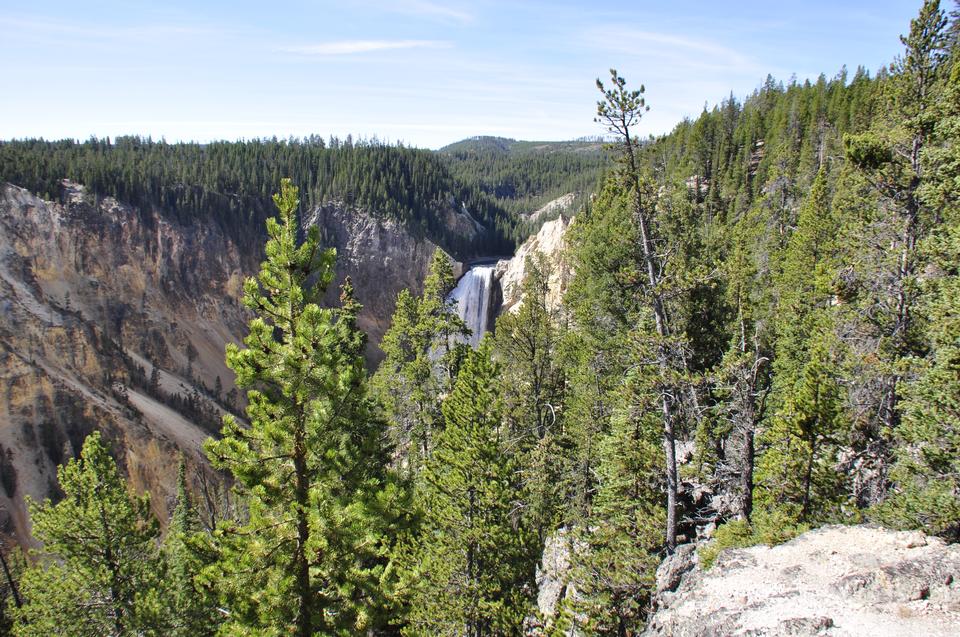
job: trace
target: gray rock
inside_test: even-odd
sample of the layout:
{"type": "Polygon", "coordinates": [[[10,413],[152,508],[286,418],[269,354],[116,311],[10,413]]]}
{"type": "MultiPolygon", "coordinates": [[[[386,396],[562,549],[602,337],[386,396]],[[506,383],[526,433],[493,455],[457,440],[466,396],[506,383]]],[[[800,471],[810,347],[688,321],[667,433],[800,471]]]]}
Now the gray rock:
{"type": "MultiPolygon", "coordinates": [[[[562,601],[577,599],[577,586],[571,566],[571,556],[583,548],[567,528],[561,528],[546,540],[540,564],[537,569],[536,578],[538,591],[537,600],[538,614],[545,626],[538,626],[542,629],[550,626],[557,617],[562,601]]],[[[575,628],[567,633],[567,637],[578,637],[581,633],[575,628]]],[[[543,634],[534,630],[531,634],[543,634]]]]}
{"type": "Polygon", "coordinates": [[[673,554],[666,558],[657,569],[656,576],[656,592],[658,596],[676,591],[679,586],[684,575],[692,570],[697,566],[698,562],[695,544],[686,544],[678,547],[673,554]]]}
{"type": "Polygon", "coordinates": [[[702,637],[709,635],[761,635],[900,636],[935,636],[960,635],[960,547],[917,533],[902,533],[871,526],[829,526],[807,533],[786,544],[771,548],[763,546],[723,551],[709,572],[696,566],[684,571],[689,562],[680,549],[657,570],[656,612],[651,616],[645,636],[702,637]]]}
{"type": "MultiPolygon", "coordinates": [[[[415,295],[419,295],[437,245],[428,240],[415,237],[398,221],[378,217],[366,211],[359,210],[334,201],[315,208],[303,217],[303,227],[319,226],[326,245],[337,249],[336,278],[328,288],[324,301],[329,304],[337,303],[340,285],[348,275],[354,284],[357,298],[362,307],[357,324],[369,337],[366,355],[368,363],[374,365],[379,363],[383,356],[378,346],[392,319],[397,295],[403,289],[409,289],[415,295]]],[[[451,228],[458,228],[461,215],[449,214],[451,228]]],[[[455,276],[462,273],[462,264],[455,262],[455,276]]],[[[463,236],[471,236],[471,225],[463,230],[463,236]]]]}

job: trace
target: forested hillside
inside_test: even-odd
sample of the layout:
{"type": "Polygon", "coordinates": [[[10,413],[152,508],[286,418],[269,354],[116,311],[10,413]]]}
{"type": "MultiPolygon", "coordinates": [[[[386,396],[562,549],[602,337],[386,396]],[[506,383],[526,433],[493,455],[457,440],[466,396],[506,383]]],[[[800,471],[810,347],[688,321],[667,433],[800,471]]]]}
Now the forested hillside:
{"type": "Polygon", "coordinates": [[[461,141],[441,148],[439,152],[446,160],[452,172],[462,182],[490,195],[506,210],[513,214],[517,223],[512,235],[519,241],[535,232],[543,222],[555,217],[562,212],[570,213],[576,210],[597,190],[603,173],[609,167],[609,156],[603,152],[603,144],[601,140],[564,142],[531,142],[493,137],[478,137],[461,141]],[[527,217],[552,201],[569,194],[574,195],[561,206],[545,215],[532,219],[527,217]]]}
{"type": "Polygon", "coordinates": [[[577,196],[563,209],[571,210],[597,189],[601,172],[608,161],[598,142],[522,142],[490,138],[450,145],[437,153],[377,142],[314,138],[210,143],[171,143],[136,137],[74,141],[21,140],[0,142],[0,180],[18,185],[49,199],[58,200],[62,194],[61,179],[79,182],[101,197],[110,196],[137,207],[155,207],[185,224],[199,216],[215,220],[234,238],[261,243],[263,221],[272,214],[271,194],[282,176],[290,176],[302,189],[304,210],[333,201],[403,222],[415,235],[430,238],[456,256],[506,254],[541,224],[524,218],[555,198],[571,193],[577,196]],[[444,224],[442,210],[450,206],[464,209],[490,232],[475,240],[453,235],[444,224]]]}
{"type": "Polygon", "coordinates": [[[576,221],[570,238],[574,276],[566,303],[571,328],[555,354],[566,357],[563,435],[572,449],[558,469],[564,488],[557,507],[560,523],[580,529],[584,546],[579,600],[602,632],[623,634],[621,626],[641,626],[647,609],[644,602],[659,553],[717,530],[709,552],[730,545],[780,541],[813,526],[869,520],[958,538],[957,424],[951,410],[957,389],[954,365],[956,294],[958,88],[957,21],[949,22],[935,2],[927,2],[905,37],[902,56],[872,78],[865,70],[786,86],[771,79],[741,103],[732,98],[648,145],[631,144],[645,109],[642,92],[633,92],[615,72],[605,83],[598,114],[619,141],[617,168],[592,206],[576,221]]]}
{"type": "Polygon", "coordinates": [[[464,185],[434,153],[376,142],[326,141],[320,138],[174,144],[135,137],[80,142],[31,140],[0,142],[0,181],[13,183],[48,198],[60,199],[62,178],[82,184],[99,196],[110,196],[146,210],[154,207],[184,224],[201,217],[214,220],[232,236],[250,247],[263,244],[263,221],[274,213],[270,197],[282,177],[290,176],[302,187],[304,211],[332,200],[401,222],[414,234],[430,238],[456,256],[509,253],[512,248],[514,219],[478,189],[464,185]],[[443,210],[449,208],[464,209],[488,230],[476,239],[451,234],[445,224],[443,210]]]}
{"type": "MultiPolygon", "coordinates": [[[[59,471],[60,500],[30,504],[36,537],[43,545],[29,565],[15,551],[4,561],[9,623],[15,635],[165,635],[636,636],[651,615],[658,564],[675,553],[696,551],[706,567],[727,547],[781,543],[815,526],[871,522],[960,541],[960,18],[927,0],[902,37],[902,51],[888,68],[785,84],[771,78],[742,101],[732,97],[652,141],[644,138],[645,92],[613,70],[598,80],[597,118],[611,142],[601,189],[577,211],[560,260],[530,257],[521,300],[474,349],[464,343],[466,327],[448,296],[456,281],[450,258],[436,250],[421,293],[402,291],[381,346],[386,357],[371,378],[364,369],[355,288],[345,279],[333,308],[318,304],[337,267],[316,226],[304,233],[296,221],[300,200],[327,196],[315,176],[302,185],[265,170],[250,197],[272,192],[278,216],[267,220],[265,261],[243,287],[243,304],[253,315],[243,344],[227,344],[226,361],[248,398],[245,422],[228,413],[220,437],[205,442],[204,455],[235,487],[217,502],[184,470],[165,534],[144,498],[131,493],[98,433],[59,471]],[[562,555],[549,587],[537,575],[547,552],[562,555]],[[568,274],[562,304],[551,302],[555,267],[568,274]]],[[[481,138],[448,150],[455,159],[423,159],[432,171],[460,171],[467,190],[503,200],[540,201],[568,188],[570,166],[584,178],[603,165],[564,151],[543,163],[545,177],[513,183],[512,142],[481,138]]],[[[19,142],[0,148],[27,177],[42,154],[19,142]]],[[[404,149],[318,149],[303,152],[421,157],[404,149]]],[[[870,585],[895,574],[871,566],[870,585]]],[[[844,596],[867,585],[845,577],[844,596]]],[[[140,196],[176,191],[165,181],[140,196]]]]}

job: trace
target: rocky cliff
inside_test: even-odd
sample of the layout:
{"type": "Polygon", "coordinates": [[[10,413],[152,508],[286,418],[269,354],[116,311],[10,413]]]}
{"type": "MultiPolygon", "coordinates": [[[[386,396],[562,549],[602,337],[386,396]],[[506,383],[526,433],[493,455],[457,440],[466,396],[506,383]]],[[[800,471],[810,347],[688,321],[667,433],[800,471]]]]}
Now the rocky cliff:
{"type": "Polygon", "coordinates": [[[543,255],[550,266],[549,287],[549,296],[548,301],[553,309],[559,308],[570,273],[564,257],[566,232],[574,220],[561,217],[555,220],[545,223],[537,233],[526,240],[517,250],[512,258],[498,261],[496,273],[502,292],[502,304],[501,311],[511,311],[519,307],[522,297],[522,286],[526,271],[526,263],[528,258],[538,254],[543,255]]]}
{"type": "MultiPolygon", "coordinates": [[[[220,415],[227,410],[240,411],[243,405],[224,362],[224,346],[242,338],[249,315],[239,301],[243,279],[255,272],[262,255],[243,251],[214,224],[199,218],[184,226],[159,210],[137,210],[111,198],[96,199],[80,185],[67,183],[63,203],[44,201],[24,189],[7,184],[0,185],[0,375],[5,390],[0,395],[0,531],[26,541],[29,535],[24,495],[39,499],[57,494],[56,466],[76,454],[85,436],[95,429],[103,431],[137,490],[150,490],[157,514],[164,520],[169,507],[179,454],[185,453],[195,476],[203,476],[202,440],[219,430],[220,415]]],[[[408,232],[400,225],[337,204],[314,210],[303,222],[318,225],[328,245],[338,248],[338,282],[351,275],[364,308],[359,324],[369,333],[368,360],[377,361],[379,340],[389,323],[397,293],[406,286],[418,293],[435,245],[408,232]]],[[[468,232],[479,231],[460,211],[449,215],[468,232]]],[[[328,299],[335,300],[338,291],[331,287],[328,299]]]]}
{"type": "MultiPolygon", "coordinates": [[[[303,218],[303,227],[318,226],[321,230],[323,244],[337,249],[336,279],[326,294],[325,301],[335,303],[339,293],[338,288],[346,277],[350,276],[363,309],[357,324],[368,336],[367,359],[373,366],[383,358],[378,344],[390,324],[398,292],[406,288],[419,296],[433,254],[438,246],[428,239],[415,237],[395,220],[381,219],[338,203],[332,203],[315,209],[303,218]]],[[[478,232],[473,222],[454,212],[449,212],[448,223],[468,237],[478,232]]],[[[454,275],[459,277],[464,269],[461,263],[455,262],[454,275]]]]}
{"type": "Polygon", "coordinates": [[[916,532],[896,532],[871,526],[828,526],[802,535],[792,541],[776,547],[759,546],[722,552],[709,571],[699,567],[691,544],[660,566],[655,614],[651,617],[645,636],[699,637],[729,635],[927,636],[957,635],[960,624],[960,547],[916,532]]]}
{"type": "Polygon", "coordinates": [[[243,273],[251,269],[256,260],[241,254],[216,229],[198,224],[188,229],[168,222],[157,212],[135,210],[110,198],[95,202],[80,185],[67,184],[65,204],[46,202],[17,187],[4,185],[0,191],[0,372],[6,392],[0,398],[0,429],[2,530],[24,540],[28,535],[24,496],[40,499],[57,494],[56,466],[75,454],[89,431],[100,429],[113,445],[135,488],[151,490],[155,512],[165,516],[179,454],[182,450],[196,467],[202,441],[217,427],[219,416],[233,399],[231,377],[223,361],[223,347],[242,332],[246,315],[236,301],[243,273]]]}

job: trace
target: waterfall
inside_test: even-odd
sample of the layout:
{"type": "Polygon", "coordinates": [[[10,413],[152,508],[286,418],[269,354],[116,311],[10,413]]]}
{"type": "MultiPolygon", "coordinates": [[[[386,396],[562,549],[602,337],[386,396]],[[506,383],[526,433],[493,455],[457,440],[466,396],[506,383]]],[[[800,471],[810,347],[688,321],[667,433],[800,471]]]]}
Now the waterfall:
{"type": "Polygon", "coordinates": [[[475,266],[464,274],[453,291],[449,295],[448,300],[457,302],[457,313],[471,331],[471,335],[467,341],[474,348],[478,346],[483,335],[490,329],[491,301],[494,291],[495,282],[494,278],[495,266],[475,266]]]}

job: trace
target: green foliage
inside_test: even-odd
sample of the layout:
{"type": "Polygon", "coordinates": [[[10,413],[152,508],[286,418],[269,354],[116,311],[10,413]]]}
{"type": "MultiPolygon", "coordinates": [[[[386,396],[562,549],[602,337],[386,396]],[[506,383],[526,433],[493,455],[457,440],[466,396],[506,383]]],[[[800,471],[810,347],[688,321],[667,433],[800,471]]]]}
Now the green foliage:
{"type": "MultiPolygon", "coordinates": [[[[959,220],[955,214],[960,207],[960,124],[960,60],[955,60],[941,92],[934,103],[932,116],[933,124],[930,141],[922,151],[923,170],[926,177],[920,188],[920,195],[925,204],[934,211],[933,217],[943,217],[944,221],[956,224],[959,220]]],[[[960,24],[959,20],[954,24],[960,24]]]]}
{"type": "Polygon", "coordinates": [[[907,388],[904,408],[905,416],[899,432],[898,458],[892,476],[896,487],[888,500],[877,508],[876,519],[897,528],[918,529],[956,541],[960,539],[960,433],[960,348],[951,345],[942,347],[917,381],[907,388]]]}
{"type": "Polygon", "coordinates": [[[458,180],[493,197],[498,204],[513,215],[517,223],[512,236],[520,240],[535,232],[542,223],[557,215],[560,211],[534,219],[527,217],[553,200],[571,193],[576,196],[566,212],[577,211],[598,187],[609,159],[602,151],[602,144],[598,141],[554,142],[523,142],[502,138],[480,137],[455,143],[443,148],[439,151],[458,180]]]}
{"type": "Polygon", "coordinates": [[[424,516],[421,530],[403,551],[404,581],[411,604],[404,635],[475,635],[479,637],[498,635],[523,635],[523,622],[533,609],[535,567],[541,545],[518,511],[523,496],[517,476],[517,459],[502,423],[503,412],[498,366],[490,359],[490,339],[485,339],[478,350],[468,356],[450,395],[442,406],[446,427],[437,437],[436,445],[417,484],[417,499],[424,516]]]}
{"type": "Polygon", "coordinates": [[[288,175],[303,188],[304,203],[308,208],[335,201],[362,208],[384,218],[400,220],[413,234],[430,238],[449,251],[462,257],[480,253],[504,254],[513,248],[513,219],[484,193],[457,180],[443,160],[432,152],[374,142],[358,143],[333,139],[328,143],[316,137],[304,139],[175,144],[136,137],[119,137],[113,140],[92,138],[86,142],[29,140],[0,142],[0,181],[9,181],[55,200],[61,196],[61,180],[65,178],[81,183],[97,196],[112,196],[139,209],[148,219],[153,207],[187,225],[200,217],[214,220],[243,247],[252,251],[262,246],[264,220],[272,215],[271,195],[282,175],[288,175]],[[489,230],[474,239],[465,238],[446,227],[449,206],[466,207],[472,216],[489,230]]]}
{"type": "Polygon", "coordinates": [[[599,484],[588,526],[581,530],[588,549],[577,561],[578,591],[583,597],[578,609],[587,616],[587,628],[597,634],[630,634],[642,630],[660,556],[665,518],[662,425],[658,412],[659,397],[651,384],[656,382],[653,371],[634,370],[629,373],[615,400],[619,407],[611,420],[609,433],[602,442],[599,469],[599,484]]]}
{"type": "Polygon", "coordinates": [[[893,160],[893,153],[886,141],[872,133],[863,133],[844,137],[844,149],[847,157],[858,167],[868,170],[876,170],[889,163],[893,160]]]}
{"type": "Polygon", "coordinates": [[[562,422],[573,447],[566,456],[563,483],[567,505],[564,517],[567,524],[586,524],[596,492],[601,447],[600,442],[609,430],[612,409],[611,394],[619,384],[630,362],[627,337],[638,308],[638,281],[640,266],[636,253],[637,229],[631,222],[628,204],[621,190],[608,183],[594,201],[570,228],[568,238],[570,266],[573,273],[564,301],[565,310],[570,314],[571,329],[564,334],[559,349],[559,359],[565,368],[567,379],[566,413],[562,422]]]}
{"type": "Polygon", "coordinates": [[[501,362],[502,398],[504,405],[504,423],[514,443],[526,496],[524,514],[531,528],[537,531],[542,540],[560,524],[563,516],[564,480],[564,460],[572,443],[564,430],[565,373],[557,356],[561,337],[559,308],[553,306],[550,295],[551,264],[540,254],[527,258],[522,289],[522,300],[517,310],[503,314],[497,321],[494,344],[496,359],[501,362]]]}
{"type": "Polygon", "coordinates": [[[809,360],[804,364],[795,383],[785,390],[787,394],[782,407],[774,416],[771,424],[761,437],[762,452],[757,468],[756,500],[758,505],[770,509],[781,509],[789,519],[799,522],[839,520],[841,505],[848,499],[842,474],[837,471],[840,453],[849,439],[849,426],[844,418],[841,389],[837,377],[836,366],[827,344],[818,338],[808,349],[809,360]]]}
{"type": "MultiPolygon", "coordinates": [[[[246,282],[244,303],[256,314],[243,348],[228,348],[228,363],[249,393],[248,424],[228,416],[223,439],[206,445],[211,460],[234,477],[241,512],[208,535],[199,530],[183,479],[162,554],[144,501],[130,496],[97,438],[61,471],[65,501],[34,507],[35,527],[48,555],[22,579],[27,605],[14,613],[24,634],[48,634],[60,617],[80,617],[75,634],[295,634],[522,635],[534,616],[535,568],[545,540],[555,532],[569,538],[572,594],[542,623],[546,633],[637,634],[645,623],[658,562],[678,543],[692,540],[709,521],[721,524],[699,558],[708,568],[725,548],[784,542],[816,524],[873,519],[960,540],[960,233],[958,229],[960,92],[956,21],[949,28],[937,1],[927,0],[904,40],[904,56],[873,78],[864,70],[799,83],[768,80],[742,103],[731,97],[661,137],[640,140],[636,127],[646,110],[644,97],[613,70],[598,105],[598,120],[617,137],[615,166],[595,152],[597,143],[529,144],[491,138],[468,140],[434,155],[399,147],[303,141],[175,146],[141,140],[0,143],[0,176],[56,195],[63,175],[88,183],[93,192],[171,211],[185,220],[207,213],[239,233],[264,217],[279,172],[297,175],[309,206],[336,200],[367,207],[441,241],[448,252],[499,251],[531,225],[505,216],[528,211],[563,193],[587,191],[604,169],[613,168],[571,228],[565,260],[574,274],[560,308],[550,302],[551,263],[529,259],[521,303],[473,353],[460,342],[466,330],[446,298],[455,283],[448,253],[436,251],[421,297],[402,291],[382,346],[386,357],[371,384],[384,412],[368,397],[352,287],[345,283],[340,308],[320,309],[316,299],[333,278],[333,252],[321,250],[316,229],[297,245],[297,190],[283,181],[260,275],[246,282]],[[493,232],[477,242],[444,235],[439,218],[451,203],[467,205],[493,232]],[[110,596],[114,606],[84,604],[105,595],[112,567],[128,587],[110,596]],[[71,540],[79,524],[101,534],[82,546],[71,540]],[[405,469],[413,490],[386,468],[392,463],[405,469]],[[102,564],[106,548],[125,559],[102,564]]],[[[54,435],[47,444],[52,455],[63,453],[54,435]]]]}
{"type": "Polygon", "coordinates": [[[206,563],[204,556],[197,549],[197,544],[202,544],[204,538],[198,515],[188,493],[185,462],[181,459],[178,471],[176,503],[162,547],[163,556],[166,563],[166,575],[164,583],[168,607],[169,623],[168,634],[172,637],[196,637],[211,636],[215,634],[221,618],[210,590],[198,585],[198,577],[206,563]]]}
{"type": "Polygon", "coordinates": [[[462,341],[469,331],[457,314],[454,304],[446,298],[456,284],[450,259],[438,248],[434,254],[421,298],[415,299],[406,289],[399,292],[392,322],[381,343],[385,358],[371,381],[373,393],[385,407],[392,439],[401,456],[401,463],[413,474],[430,454],[434,435],[442,429],[441,397],[449,393],[467,348],[462,341]]]}
{"type": "Polygon", "coordinates": [[[849,347],[845,364],[852,378],[848,392],[856,436],[852,450],[857,466],[852,482],[858,485],[855,496],[861,507],[877,504],[885,497],[890,484],[887,476],[896,455],[897,437],[904,418],[904,387],[916,381],[913,362],[930,354],[922,308],[922,280],[928,263],[919,246],[944,223],[943,192],[931,197],[942,176],[925,173],[929,151],[942,152],[949,146],[949,128],[938,127],[936,118],[950,110],[942,104],[946,74],[947,21],[936,0],[927,0],[902,41],[906,49],[879,87],[883,106],[864,137],[848,139],[849,158],[859,177],[870,188],[851,199],[845,207],[843,293],[845,303],[837,309],[838,327],[849,347]],[[881,164],[870,161],[864,145],[889,150],[890,160],[881,164]]]}
{"type": "Polygon", "coordinates": [[[942,275],[927,282],[925,286],[926,312],[930,318],[931,356],[915,361],[917,380],[901,387],[904,398],[904,420],[897,434],[897,460],[892,473],[894,488],[890,498],[873,513],[878,520],[899,528],[919,528],[955,541],[960,540],[960,267],[960,230],[955,226],[943,235],[932,238],[927,250],[942,275]]]}
{"type": "Polygon", "coordinates": [[[838,359],[832,351],[837,346],[829,339],[834,327],[830,311],[837,258],[836,239],[839,229],[828,201],[826,172],[822,168],[814,180],[809,194],[798,215],[797,226],[786,245],[780,268],[774,277],[779,296],[774,323],[776,332],[773,389],[770,399],[775,407],[768,428],[760,437],[761,454],[756,478],[758,503],[767,508],[783,508],[788,516],[801,521],[838,519],[837,506],[845,500],[843,481],[836,469],[840,452],[850,441],[851,425],[845,417],[838,359]]]}
{"type": "Polygon", "coordinates": [[[15,547],[5,550],[5,554],[0,554],[0,561],[3,571],[0,577],[0,635],[6,637],[13,635],[14,621],[13,613],[22,606],[21,581],[24,573],[30,566],[26,553],[19,547],[15,547]]]}
{"type": "Polygon", "coordinates": [[[157,543],[159,528],[150,511],[149,498],[131,495],[99,433],[92,433],[85,441],[79,459],[72,459],[58,470],[58,480],[65,497],[59,502],[29,503],[34,535],[43,545],[35,564],[24,573],[20,589],[25,604],[14,612],[16,634],[25,636],[54,634],[97,637],[104,636],[167,635],[160,586],[163,574],[157,543]]]}
{"type": "Polygon", "coordinates": [[[761,511],[749,521],[743,519],[730,521],[718,527],[713,537],[709,542],[698,550],[699,563],[704,569],[709,570],[723,551],[730,548],[744,548],[761,544],[768,546],[774,546],[784,543],[809,530],[809,525],[798,524],[780,511],[761,511]]]}
{"type": "Polygon", "coordinates": [[[247,426],[225,415],[222,440],[208,441],[205,449],[214,466],[229,471],[249,514],[246,519],[221,523],[212,537],[219,559],[205,571],[206,583],[217,585],[227,615],[223,631],[233,634],[349,635],[382,625],[388,608],[390,542],[401,522],[406,491],[387,471],[388,449],[383,445],[384,427],[367,395],[362,356],[363,336],[355,327],[357,305],[346,286],[341,308],[321,309],[315,301],[333,277],[334,251],[320,249],[316,228],[297,246],[297,189],[286,179],[274,199],[280,216],[267,222],[269,239],[259,277],[246,280],[244,302],[257,316],[250,323],[244,348],[228,345],[227,364],[236,372],[238,386],[248,388],[247,426]],[[308,289],[308,280],[318,282],[308,289]]]}
{"type": "Polygon", "coordinates": [[[711,568],[721,552],[730,548],[744,548],[760,543],[756,536],[753,528],[747,519],[738,519],[726,523],[717,528],[713,537],[709,543],[699,549],[697,554],[700,566],[706,570],[711,568]]]}

